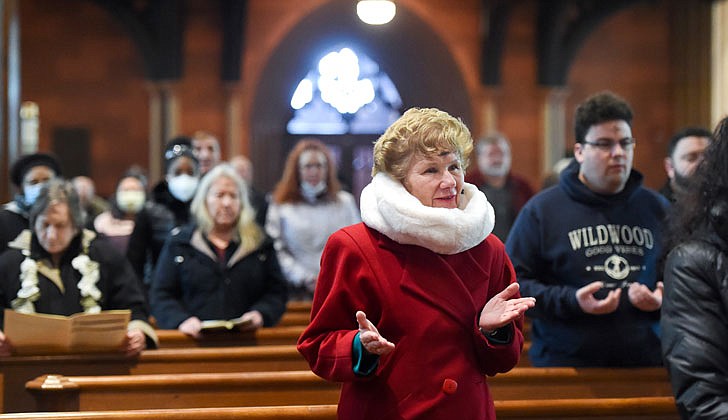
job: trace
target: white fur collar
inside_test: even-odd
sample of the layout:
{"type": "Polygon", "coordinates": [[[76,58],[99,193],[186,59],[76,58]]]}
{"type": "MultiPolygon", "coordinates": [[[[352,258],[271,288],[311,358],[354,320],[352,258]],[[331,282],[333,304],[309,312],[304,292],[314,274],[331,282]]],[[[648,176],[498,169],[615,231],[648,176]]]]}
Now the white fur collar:
{"type": "Polygon", "coordinates": [[[459,208],[453,209],[427,207],[406,190],[402,184],[385,173],[378,173],[362,192],[360,203],[362,220],[368,226],[380,232],[398,243],[422,246],[436,253],[451,255],[467,250],[481,243],[491,232],[494,226],[495,218],[494,211],[484,194],[473,185],[468,183],[463,184],[464,193],[459,199],[459,208]]]}

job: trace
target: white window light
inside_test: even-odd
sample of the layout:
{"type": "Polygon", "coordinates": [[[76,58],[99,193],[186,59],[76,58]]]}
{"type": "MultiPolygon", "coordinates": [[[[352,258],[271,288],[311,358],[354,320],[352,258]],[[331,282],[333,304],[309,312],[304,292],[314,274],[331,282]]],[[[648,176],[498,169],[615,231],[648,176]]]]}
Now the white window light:
{"type": "Polygon", "coordinates": [[[357,14],[362,21],[371,25],[382,25],[391,21],[394,17],[396,13],[396,7],[393,1],[387,0],[360,0],[357,4],[357,14]]]}

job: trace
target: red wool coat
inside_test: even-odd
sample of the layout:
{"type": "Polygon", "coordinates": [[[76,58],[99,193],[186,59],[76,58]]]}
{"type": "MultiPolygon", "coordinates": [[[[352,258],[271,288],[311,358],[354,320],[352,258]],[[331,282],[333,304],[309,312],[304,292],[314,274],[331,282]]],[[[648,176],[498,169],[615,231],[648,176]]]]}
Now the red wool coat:
{"type": "Polygon", "coordinates": [[[419,246],[399,244],[361,223],[340,230],[331,236],[324,250],[321,269],[313,302],[311,322],[300,338],[297,346],[316,374],[328,380],[343,383],[338,409],[339,418],[348,420],[365,419],[446,419],[456,415],[458,420],[495,419],[494,406],[484,376],[508,371],[518,363],[523,343],[520,322],[515,325],[512,342],[504,345],[491,344],[478,330],[479,313],[488,300],[517,279],[501,242],[493,234],[473,249],[454,255],[440,255],[419,246]],[[378,329],[381,335],[396,345],[394,352],[381,357],[375,372],[365,377],[354,375],[352,361],[352,343],[358,329],[354,313],[361,309],[378,329]]]}

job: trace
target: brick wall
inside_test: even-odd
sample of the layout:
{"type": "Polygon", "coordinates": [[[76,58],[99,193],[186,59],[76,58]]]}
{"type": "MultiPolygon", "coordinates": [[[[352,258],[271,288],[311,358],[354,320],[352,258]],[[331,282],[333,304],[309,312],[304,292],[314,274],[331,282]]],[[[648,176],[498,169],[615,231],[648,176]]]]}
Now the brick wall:
{"type": "MultiPolygon", "coordinates": [[[[50,149],[53,129],[57,127],[83,127],[89,130],[91,137],[91,173],[102,196],[111,194],[118,176],[131,164],[147,165],[149,157],[147,139],[149,128],[147,89],[140,56],[124,29],[103,10],[88,0],[24,0],[21,4],[22,45],[22,100],[34,100],[40,105],[41,125],[40,149],[50,149]]],[[[659,186],[664,178],[661,161],[665,143],[673,130],[672,79],[667,8],[659,1],[634,6],[607,19],[587,40],[576,56],[568,81],[566,145],[572,145],[571,115],[576,104],[589,94],[604,89],[613,89],[632,103],[636,115],[634,133],[639,140],[635,164],[645,175],[648,186],[659,186]]],[[[536,84],[536,65],[534,52],[535,2],[521,2],[513,14],[504,53],[502,86],[498,90],[498,128],[509,136],[514,144],[514,170],[524,175],[536,186],[542,181],[541,146],[541,107],[545,90],[536,84]]],[[[220,80],[220,19],[217,2],[190,0],[185,41],[184,77],[176,85],[180,114],[180,132],[189,133],[197,129],[207,129],[225,138],[225,109],[227,90],[220,80]]],[[[256,90],[264,76],[262,69],[282,38],[308,13],[326,4],[327,0],[249,0],[249,23],[245,30],[246,45],[240,85],[242,137],[234,147],[244,152],[251,151],[250,129],[256,90]]],[[[481,87],[478,80],[479,42],[478,0],[401,0],[398,7],[407,8],[425,22],[448,47],[467,88],[467,99],[472,107],[474,136],[481,130],[480,109],[481,87]]]]}

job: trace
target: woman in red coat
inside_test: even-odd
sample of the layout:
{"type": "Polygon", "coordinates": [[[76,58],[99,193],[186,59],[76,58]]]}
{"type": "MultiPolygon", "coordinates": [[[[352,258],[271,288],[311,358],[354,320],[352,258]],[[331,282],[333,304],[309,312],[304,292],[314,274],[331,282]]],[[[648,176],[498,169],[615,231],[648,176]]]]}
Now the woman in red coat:
{"type": "Polygon", "coordinates": [[[311,322],[298,341],[298,348],[318,376],[343,384],[338,409],[340,419],[442,419],[455,414],[461,420],[496,418],[485,376],[508,371],[518,363],[523,343],[521,328],[522,315],[535,304],[534,298],[520,298],[514,270],[501,242],[491,234],[495,215],[485,196],[474,185],[463,183],[465,166],[473,147],[470,132],[460,120],[437,109],[410,109],[381,136],[374,146],[373,180],[361,194],[362,223],[339,230],[331,236],[325,248],[312,308],[311,322]]]}

